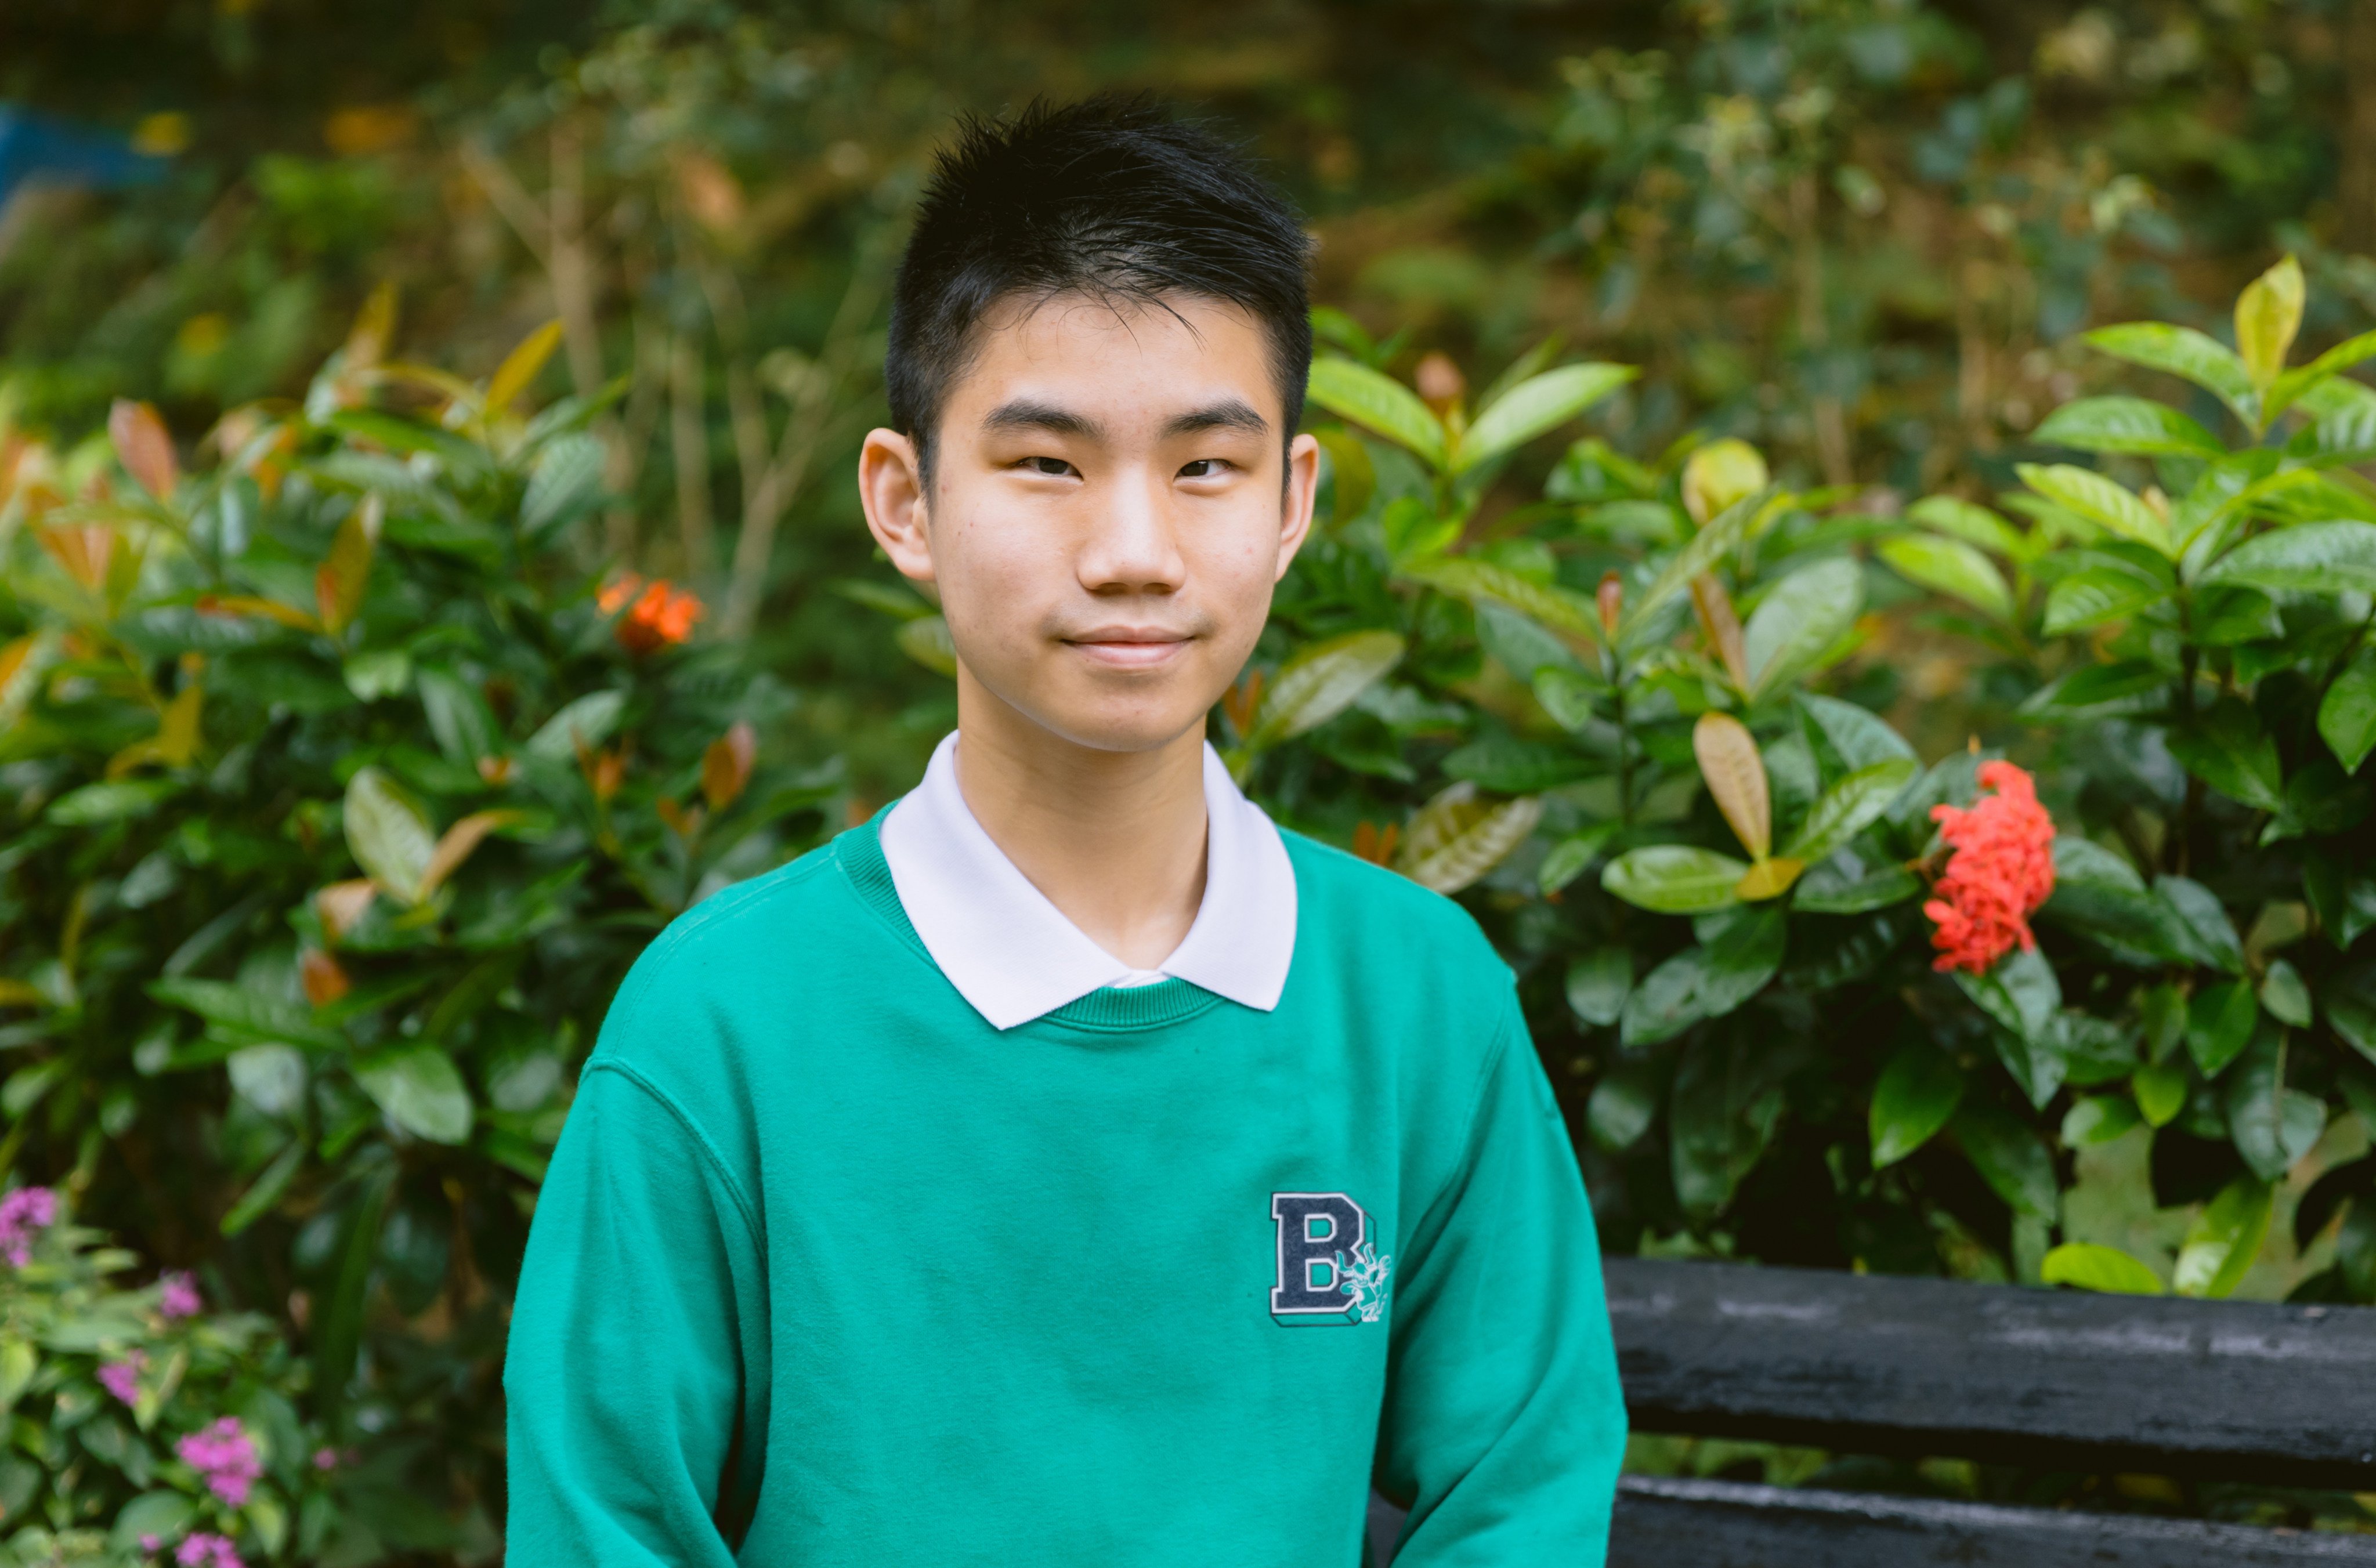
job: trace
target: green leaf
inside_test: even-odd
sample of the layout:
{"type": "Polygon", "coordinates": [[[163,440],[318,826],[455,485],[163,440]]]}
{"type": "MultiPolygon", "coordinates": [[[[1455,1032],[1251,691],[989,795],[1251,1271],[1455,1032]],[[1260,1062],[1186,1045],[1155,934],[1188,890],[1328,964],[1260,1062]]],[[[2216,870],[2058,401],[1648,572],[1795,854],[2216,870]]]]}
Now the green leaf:
{"type": "Polygon", "coordinates": [[[340,1051],[347,1047],[346,1036],[335,1029],[323,1027],[299,1004],[273,999],[254,987],[230,981],[177,977],[148,982],[146,992],[160,1003],[187,1009],[211,1024],[228,1028],[256,1041],[281,1041],[315,1050],[340,1051]]]}
{"type": "Polygon", "coordinates": [[[1824,793],[1809,811],[1795,837],[1780,850],[1781,856],[1812,864],[1825,860],[1882,815],[1919,770],[1912,759],[1897,758],[1874,764],[1848,775],[1824,793]]]}
{"type": "Polygon", "coordinates": [[[2133,492],[2103,475],[2075,466],[2016,464],[2016,471],[2026,484],[2052,502],[2117,535],[2174,558],[2179,552],[2167,521],[2133,492]]]}
{"type": "Polygon", "coordinates": [[[423,900],[423,885],[435,846],[435,836],[425,817],[406,793],[377,767],[365,766],[350,778],[344,800],[343,819],[347,841],[357,862],[386,896],[410,908],[423,900]]]}
{"type": "Polygon", "coordinates": [[[1446,439],[1443,424],[1414,392],[1382,374],[1349,360],[1322,357],[1312,363],[1307,394],[1310,401],[1347,421],[1361,425],[1413,452],[1433,469],[1443,469],[1446,463],[1446,439]]]}
{"type": "Polygon", "coordinates": [[[1286,661],[1263,692],[1258,712],[1245,744],[1260,750],[1304,733],[1341,713],[1399,662],[1407,647],[1402,637],[1389,631],[1370,630],[1348,633],[1307,645],[1286,661]]]}
{"type": "Polygon", "coordinates": [[[1910,533],[1880,541],[1875,551],[1895,571],[1918,585],[1959,600],[2001,621],[2010,621],[2014,617],[2011,590],[1999,568],[1982,552],[1961,540],[1930,535],[1910,533]]]}
{"type": "Polygon", "coordinates": [[[424,668],[418,672],[416,687],[428,725],[442,753],[452,762],[467,766],[501,751],[502,731],[480,688],[444,669],[424,668]]]}
{"type": "Polygon", "coordinates": [[[458,1145],[469,1141],[473,1115],[471,1097],[452,1060],[437,1046],[422,1044],[385,1052],[356,1062],[355,1077],[393,1122],[416,1136],[439,1144],[458,1145]]]}
{"type": "Polygon", "coordinates": [[[2258,1003],[2248,981],[2239,980],[2208,985],[2197,991],[2189,1003],[2186,1039],[2189,1053],[2205,1079],[2215,1078],[2242,1051],[2251,1039],[2259,1014],[2258,1003]]]}
{"type": "Polygon", "coordinates": [[[532,537],[587,510],[600,499],[607,450],[599,436],[579,431],[556,437],[537,456],[520,508],[520,527],[532,537]]]}
{"type": "Polygon", "coordinates": [[[2131,618],[2153,606],[2169,600],[2173,584],[2129,562],[2097,551],[2085,556],[2091,564],[2057,580],[2048,594],[2042,630],[2047,636],[2059,636],[2131,618]]]}
{"type": "Polygon", "coordinates": [[[2198,883],[2184,877],[2166,874],[2156,881],[2155,892],[2182,921],[2198,962],[2236,975],[2244,972],[2242,942],[2218,897],[2198,883]]]}
{"type": "Polygon", "coordinates": [[[308,1147],[305,1138],[296,1137],[279,1154],[224,1216],[220,1228],[223,1236],[237,1236],[277,1204],[303,1163],[308,1147]]]}
{"type": "Polygon", "coordinates": [[[2376,1063],[2376,970],[2364,962],[2349,966],[2328,977],[2320,987],[2319,1004],[2336,1035],[2372,1063],[2376,1063]]]}
{"type": "Polygon", "coordinates": [[[2093,1291],[2141,1295],[2163,1295],[2163,1283],[2146,1265],[2121,1250],[2094,1243],[2063,1243],[2048,1253],[2041,1265],[2040,1282],[2049,1286],[2064,1285],[2093,1291]]]}
{"type": "Polygon", "coordinates": [[[2275,740],[2263,732],[2255,709],[2238,697],[2223,696],[2209,712],[2169,732],[2168,742],[2170,752],[2186,768],[2219,792],[2260,811],[2277,812],[2285,806],[2279,754],[2275,740]]]}
{"type": "Polygon", "coordinates": [[[57,797],[43,814],[46,821],[55,826],[72,827],[97,827],[142,817],[181,790],[176,780],[157,778],[113,780],[87,784],[57,797]]]}
{"type": "Polygon", "coordinates": [[[2186,1106],[2191,1087],[2185,1069],[2174,1063],[2143,1067],[2132,1076],[2131,1087],[2140,1111],[2148,1125],[2157,1128],[2169,1124],[2186,1106]]]}
{"type": "Polygon", "coordinates": [[[1621,1153],[1635,1145],[1656,1119],[1657,1084],[1647,1063],[1621,1063],[1605,1075],[1595,1087],[1587,1105],[1587,1127],[1596,1143],[1610,1153],[1621,1153]]]}
{"type": "Polygon", "coordinates": [[[1451,469],[1461,473],[1518,446],[1564,422],[1636,376],[1634,368],[1606,363],[1585,363],[1562,367],[1526,380],[1482,409],[1459,441],[1451,469]]]}
{"type": "Polygon", "coordinates": [[[2270,1015],[2285,1024],[2299,1028],[2309,1028],[2313,1020],[2312,1004],[2308,988],[2299,972],[2289,961],[2281,957],[2271,960],[2263,975],[2260,992],[2261,1004],[2270,1015]]]}
{"type": "Polygon", "coordinates": [[[939,674],[954,679],[958,666],[953,638],[944,617],[935,612],[905,620],[897,626],[892,636],[896,646],[914,662],[939,674]]]}
{"type": "Polygon", "coordinates": [[[1396,574],[1474,604],[1495,604],[1515,612],[1545,626],[1584,641],[1598,641],[1601,636],[1595,606],[1582,597],[1554,586],[1535,581],[1507,568],[1468,556],[1423,555],[1399,564],[1396,574]]]}
{"type": "Polygon", "coordinates": [[[2274,1208],[2274,1190],[2268,1182],[2248,1175],[2237,1178],[2213,1198],[2190,1226],[2173,1272],[2172,1287],[2180,1295],[2222,1299],[2233,1293],[2255,1261],[2265,1240],[2274,1208]]]}
{"type": "Polygon", "coordinates": [[[2243,362],[2233,351],[2195,329],[2157,323],[2132,323],[2097,329],[2085,335],[2085,340],[2099,350],[2134,364],[2181,377],[2216,394],[2243,421],[2251,423],[2255,390],[2243,362]]]}
{"type": "Polygon", "coordinates": [[[1710,1218],[1727,1205],[1740,1183],[1756,1166],[1786,1111],[1781,1080],[1794,1064],[1791,1053],[1745,1029],[1710,1030],[1696,1038],[1681,1054],[1670,1092],[1669,1111],[1669,1163],[1676,1195],[1689,1215],[1710,1218]]]}
{"type": "Polygon", "coordinates": [[[135,1498],[118,1512],[107,1537],[111,1550],[127,1554],[137,1552],[143,1538],[153,1537],[162,1541],[173,1541],[182,1536],[195,1517],[196,1503],[191,1497],[172,1491],[152,1491],[135,1498]]]}
{"type": "Polygon", "coordinates": [[[2059,408],[2032,433],[2033,441],[2101,453],[2216,457],[2227,449],[2215,435],[2186,415],[2161,403],[2132,397],[2102,397],[2079,399],[2059,408]]]}
{"type": "Polygon", "coordinates": [[[1621,1041],[1628,1050],[1657,1043],[1699,1022],[1729,1015],[1763,989],[1777,971],[1786,949],[1787,921],[1779,909],[1766,907],[1737,914],[1715,939],[1677,955],[1652,970],[1630,994],[1621,1018],[1621,1041]]]}
{"type": "Polygon", "coordinates": [[[1622,946],[1598,946],[1571,963],[1565,974],[1565,994],[1572,1010],[1585,1022],[1598,1028],[1617,1023],[1634,983],[1632,953],[1622,946]]]}
{"type": "Polygon", "coordinates": [[[2021,532],[1991,510],[1949,495],[1932,495],[1914,504],[1906,513],[1907,519],[2012,560],[2021,560],[2029,553],[2029,541],[2021,532]]]}
{"type": "Polygon", "coordinates": [[[2305,365],[2283,373],[2269,388],[2263,399],[2263,420],[2272,424],[2282,412],[2337,374],[2376,355],[2376,331],[2369,331],[2350,339],[2322,354],[2305,365]]]}
{"type": "Polygon", "coordinates": [[[522,749],[529,756],[546,763],[565,766],[574,762],[578,747],[597,748],[606,742],[616,729],[626,702],[626,693],[617,690],[601,690],[581,696],[565,705],[535,731],[522,749]]]}
{"type": "Polygon", "coordinates": [[[2075,1099],[2062,1121],[2059,1135],[2066,1147],[2088,1146],[2114,1141],[2141,1124],[2142,1119],[2136,1106],[2127,1098],[2112,1096],[2085,1096],[2075,1099]]]}
{"type": "Polygon", "coordinates": [[[1668,561],[1646,588],[1628,598],[1620,628],[1620,643],[1628,643],[1669,600],[1683,592],[1691,582],[1726,555],[1738,542],[1759,509],[1759,499],[1753,495],[1736,502],[1700,529],[1668,561]]]}
{"type": "Polygon", "coordinates": [[[1610,838],[1618,831],[1619,824],[1608,822],[1590,826],[1564,837],[1547,852],[1537,874],[1537,887],[1547,896],[1559,892],[1598,860],[1610,838]]]}
{"type": "Polygon", "coordinates": [[[1852,627],[1862,604],[1862,574],[1855,560],[1835,557],[1787,575],[1763,595],[1744,629],[1744,650],[1753,695],[1766,694],[1812,666],[1852,627]]]}
{"type": "Polygon", "coordinates": [[[2325,1126],[2327,1111],[2323,1099],[2284,1086],[2287,1051],[2281,1039],[2273,1031],[2261,1033],[2227,1083],[2225,1104],[2231,1140],[2247,1165],[2265,1182],[2278,1181],[2315,1146],[2325,1126]]]}
{"type": "Polygon", "coordinates": [[[1876,1082],[1869,1113],[1872,1165],[1877,1170],[1911,1155],[1949,1123],[1965,1092],[1964,1075],[1952,1058],[1927,1041],[1910,1041],[1895,1052],[1876,1082]]]}
{"type": "Polygon", "coordinates": [[[2058,1193],[2051,1153],[2035,1132],[2014,1114],[1994,1105],[1966,1104],[1954,1116],[1950,1125],[1958,1143],[1987,1184],[2017,1213],[2050,1222],[2057,1218],[2058,1193]]]}
{"type": "Polygon", "coordinates": [[[2085,666],[2060,678],[2026,698],[2015,710],[2020,716],[2049,723],[2090,721],[2159,709],[2167,704],[2170,678],[2150,661],[2132,659],[2085,666]]]}
{"type": "Polygon", "coordinates": [[[1915,749],[1880,717],[1865,707],[1828,696],[1801,692],[1793,699],[1850,770],[1861,770],[1892,759],[1918,760],[1915,749]]]}
{"type": "Polygon", "coordinates": [[[2344,768],[2354,775],[2376,742],[2376,648],[2361,647],[2334,681],[2322,700],[2317,718],[2319,732],[2344,768]]]}
{"type": "Polygon", "coordinates": [[[1740,901],[1735,887],[1751,868],[1744,862],[1709,849],[1691,846],[1663,845],[1633,849],[1612,861],[1604,870],[1601,885],[1611,895],[1638,907],[1664,913],[1692,914],[1723,909],[1740,901]]]}
{"type": "Polygon", "coordinates": [[[1837,853],[1811,868],[1794,885],[1790,908],[1799,912],[1836,915],[1859,914],[1901,903],[1924,892],[1922,881],[1902,866],[1892,864],[1867,870],[1849,854],[1837,853]]]}
{"type": "Polygon", "coordinates": [[[2376,524],[2353,519],[2305,523],[2257,535],[2208,566],[2197,579],[2204,586],[2217,584],[2250,587],[2271,592],[2337,593],[2376,591],[2376,524]]]}

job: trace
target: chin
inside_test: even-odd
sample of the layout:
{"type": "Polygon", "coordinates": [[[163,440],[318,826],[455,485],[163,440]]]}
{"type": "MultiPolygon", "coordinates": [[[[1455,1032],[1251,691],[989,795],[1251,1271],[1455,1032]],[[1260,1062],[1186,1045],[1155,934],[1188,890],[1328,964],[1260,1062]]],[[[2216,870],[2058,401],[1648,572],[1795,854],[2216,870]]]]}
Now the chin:
{"type": "Polygon", "coordinates": [[[1168,694],[1107,692],[1054,694],[1044,705],[1035,705],[1032,716],[1047,729],[1076,744],[1099,751],[1132,753],[1157,750],[1198,727],[1210,706],[1168,694]]]}

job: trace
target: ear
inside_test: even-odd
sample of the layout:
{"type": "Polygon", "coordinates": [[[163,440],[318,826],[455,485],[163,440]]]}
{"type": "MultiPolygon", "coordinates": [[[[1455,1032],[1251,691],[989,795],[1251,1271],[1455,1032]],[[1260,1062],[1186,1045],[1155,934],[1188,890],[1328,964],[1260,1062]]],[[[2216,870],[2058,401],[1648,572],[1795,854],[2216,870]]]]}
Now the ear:
{"type": "Polygon", "coordinates": [[[929,582],[935,578],[928,538],[929,503],[920,456],[910,437],[879,427],[866,435],[859,460],[860,495],[869,530],[900,573],[913,581],[929,582]]]}
{"type": "Polygon", "coordinates": [[[1319,445],[1313,435],[1302,433],[1294,438],[1288,450],[1286,483],[1282,512],[1282,529],[1275,581],[1284,577],[1301,546],[1308,537],[1313,518],[1319,475],[1319,445]]]}

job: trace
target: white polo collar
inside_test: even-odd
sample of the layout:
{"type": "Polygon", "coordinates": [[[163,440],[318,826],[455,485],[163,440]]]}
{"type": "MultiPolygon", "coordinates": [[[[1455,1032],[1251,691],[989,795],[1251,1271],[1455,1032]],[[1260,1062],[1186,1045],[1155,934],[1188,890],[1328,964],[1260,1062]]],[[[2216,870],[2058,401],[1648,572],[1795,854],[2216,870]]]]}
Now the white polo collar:
{"type": "Polygon", "coordinates": [[[895,805],[882,823],[879,842],[904,911],[943,975],[989,1023],[1002,1031],[1030,1021],[1104,987],[1141,985],[1173,977],[1260,1012],[1276,1009],[1291,963],[1297,919],[1296,880],[1278,831],[1263,811],[1243,797],[1209,742],[1203,750],[1203,780],[1208,820],[1206,890],[1193,928],[1156,970],[1137,970],[1106,952],[1071,922],[1010,861],[974,817],[957,782],[954,732],[937,746],[921,783],[895,805]]]}

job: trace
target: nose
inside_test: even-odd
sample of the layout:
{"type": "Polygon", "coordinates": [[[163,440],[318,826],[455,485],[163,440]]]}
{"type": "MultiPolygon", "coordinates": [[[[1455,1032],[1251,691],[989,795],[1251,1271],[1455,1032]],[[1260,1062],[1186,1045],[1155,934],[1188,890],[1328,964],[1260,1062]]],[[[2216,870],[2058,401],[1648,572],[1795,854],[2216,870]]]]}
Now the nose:
{"type": "Polygon", "coordinates": [[[1132,467],[1120,472],[1102,504],[1092,507],[1091,532],[1077,559],[1078,580],[1088,592],[1104,597],[1172,593],[1184,585],[1185,561],[1179,544],[1168,482],[1148,469],[1132,467]]]}

